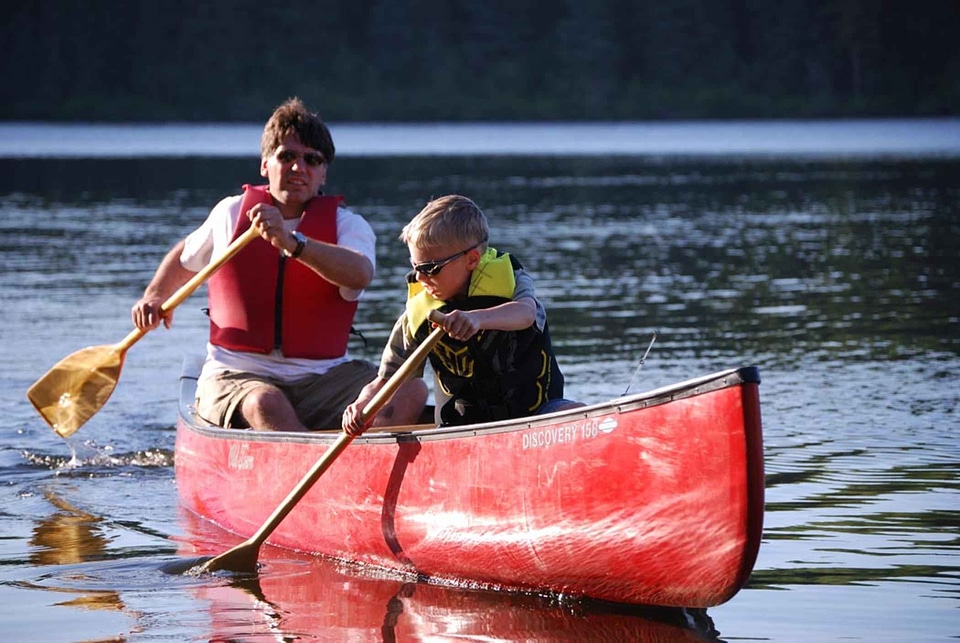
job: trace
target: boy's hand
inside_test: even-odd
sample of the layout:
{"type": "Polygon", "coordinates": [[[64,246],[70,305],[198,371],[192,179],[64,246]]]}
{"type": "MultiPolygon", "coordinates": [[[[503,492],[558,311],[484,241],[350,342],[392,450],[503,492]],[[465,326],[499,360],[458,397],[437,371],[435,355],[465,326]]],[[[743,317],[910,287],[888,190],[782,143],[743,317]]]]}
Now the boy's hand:
{"type": "Polygon", "coordinates": [[[362,412],[365,407],[387,381],[383,378],[377,377],[363,388],[355,401],[345,408],[342,418],[342,428],[345,433],[354,437],[359,437],[366,429],[362,412]]]}
{"type": "Polygon", "coordinates": [[[367,401],[362,396],[347,407],[344,411],[342,418],[342,428],[344,432],[354,437],[357,437],[363,434],[365,428],[362,421],[362,410],[367,401]]]}
{"type": "Polygon", "coordinates": [[[465,341],[469,339],[479,332],[481,328],[479,321],[479,315],[477,311],[470,311],[454,310],[444,316],[439,324],[446,332],[449,336],[460,341],[465,341]]]}

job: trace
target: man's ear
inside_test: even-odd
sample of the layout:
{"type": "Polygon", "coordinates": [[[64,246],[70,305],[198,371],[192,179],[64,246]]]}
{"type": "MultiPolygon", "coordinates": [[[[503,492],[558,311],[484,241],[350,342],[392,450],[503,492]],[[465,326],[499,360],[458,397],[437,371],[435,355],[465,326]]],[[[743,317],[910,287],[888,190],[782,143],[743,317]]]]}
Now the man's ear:
{"type": "Polygon", "coordinates": [[[266,177],[268,176],[267,167],[267,162],[268,162],[266,158],[262,158],[261,160],[260,173],[262,177],[266,177]]]}

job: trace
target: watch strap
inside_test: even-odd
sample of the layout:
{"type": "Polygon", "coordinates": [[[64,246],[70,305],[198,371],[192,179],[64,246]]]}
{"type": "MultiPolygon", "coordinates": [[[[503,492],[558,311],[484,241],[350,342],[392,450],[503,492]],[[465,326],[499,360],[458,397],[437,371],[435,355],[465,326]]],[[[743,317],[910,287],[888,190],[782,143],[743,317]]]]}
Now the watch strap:
{"type": "Polygon", "coordinates": [[[307,237],[299,231],[295,231],[292,233],[296,241],[296,246],[292,252],[284,251],[285,255],[290,258],[298,258],[302,253],[306,245],[307,237]]]}

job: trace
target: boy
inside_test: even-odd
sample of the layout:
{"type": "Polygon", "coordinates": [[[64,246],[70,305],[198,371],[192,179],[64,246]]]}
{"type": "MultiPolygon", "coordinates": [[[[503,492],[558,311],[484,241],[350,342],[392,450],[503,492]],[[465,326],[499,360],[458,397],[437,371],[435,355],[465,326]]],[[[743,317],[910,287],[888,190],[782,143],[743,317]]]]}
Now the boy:
{"type": "Polygon", "coordinates": [[[552,350],[544,309],[535,296],[532,279],[515,258],[487,246],[489,228],[485,215],[473,201],[460,195],[448,195],[429,202],[403,229],[400,238],[408,247],[414,271],[408,276],[408,298],[405,311],[396,322],[381,360],[378,377],[365,387],[358,398],[344,413],[343,429],[356,436],[364,429],[358,424],[360,411],[431,330],[427,315],[434,308],[445,314],[441,324],[447,333],[429,356],[436,376],[436,419],[440,425],[457,425],[507,419],[560,410],[582,405],[563,399],[564,380],[552,350]]]}

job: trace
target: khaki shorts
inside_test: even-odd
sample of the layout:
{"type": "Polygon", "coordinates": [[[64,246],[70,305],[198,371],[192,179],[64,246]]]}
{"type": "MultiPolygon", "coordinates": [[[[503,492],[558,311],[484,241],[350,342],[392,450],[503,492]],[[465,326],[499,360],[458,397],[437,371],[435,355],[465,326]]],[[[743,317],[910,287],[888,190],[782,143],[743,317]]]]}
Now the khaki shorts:
{"type": "Polygon", "coordinates": [[[305,427],[320,429],[325,428],[340,429],[343,410],[356,399],[362,388],[376,377],[377,369],[374,364],[361,360],[354,360],[339,365],[320,375],[309,376],[291,383],[287,383],[271,378],[234,371],[225,371],[198,383],[196,404],[198,416],[212,424],[228,428],[249,428],[240,411],[242,401],[252,390],[264,386],[274,387],[282,391],[291,402],[298,417],[305,427]]]}

